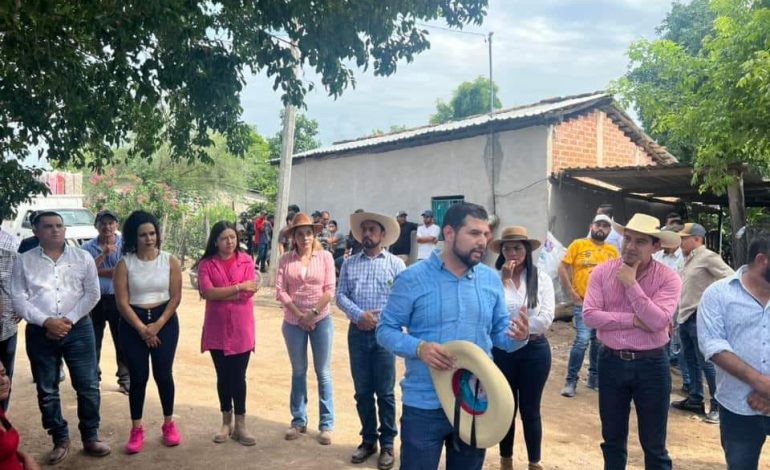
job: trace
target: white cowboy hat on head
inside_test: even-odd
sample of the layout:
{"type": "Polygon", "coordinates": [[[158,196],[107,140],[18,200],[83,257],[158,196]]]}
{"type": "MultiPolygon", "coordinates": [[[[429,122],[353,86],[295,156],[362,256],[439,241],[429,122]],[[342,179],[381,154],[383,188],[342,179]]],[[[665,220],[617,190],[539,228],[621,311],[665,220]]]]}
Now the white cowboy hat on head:
{"type": "Polygon", "coordinates": [[[350,226],[353,236],[359,243],[363,243],[361,224],[365,221],[373,221],[379,223],[385,230],[385,235],[380,245],[386,247],[391,245],[397,241],[399,237],[401,228],[399,223],[395,218],[371,212],[361,212],[350,215],[350,226]]]}
{"type": "Polygon", "coordinates": [[[513,418],[514,404],[512,391],[504,375],[485,352],[477,345],[468,341],[450,341],[442,345],[455,359],[456,368],[449,370],[430,369],[433,384],[447,418],[453,426],[455,435],[468,445],[477,448],[488,448],[496,445],[506,436],[513,418]]]}
{"type": "Polygon", "coordinates": [[[681,240],[680,236],[674,232],[661,230],[659,220],[652,216],[641,213],[635,213],[625,226],[623,226],[613,221],[612,226],[618,233],[623,234],[626,229],[651,236],[659,239],[662,246],[672,249],[679,247],[681,240]]]}

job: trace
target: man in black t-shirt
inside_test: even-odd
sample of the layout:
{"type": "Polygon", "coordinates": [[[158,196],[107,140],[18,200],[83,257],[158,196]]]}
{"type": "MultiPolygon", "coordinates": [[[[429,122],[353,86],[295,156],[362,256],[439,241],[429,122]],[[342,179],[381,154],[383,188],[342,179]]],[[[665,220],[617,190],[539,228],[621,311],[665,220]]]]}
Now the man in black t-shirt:
{"type": "Polygon", "coordinates": [[[400,234],[398,240],[390,247],[389,251],[393,254],[401,257],[405,262],[408,260],[411,250],[411,233],[417,229],[417,224],[412,222],[407,221],[407,213],[403,210],[398,212],[397,216],[397,220],[401,228],[400,234]]]}

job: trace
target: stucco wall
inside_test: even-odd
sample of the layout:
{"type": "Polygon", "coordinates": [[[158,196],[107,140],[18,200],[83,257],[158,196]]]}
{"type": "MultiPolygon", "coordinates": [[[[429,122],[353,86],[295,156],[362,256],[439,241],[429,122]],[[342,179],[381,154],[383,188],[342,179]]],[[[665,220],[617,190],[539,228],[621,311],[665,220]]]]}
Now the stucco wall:
{"type": "Polygon", "coordinates": [[[495,134],[492,144],[496,165],[486,164],[485,153],[488,139],[485,135],[380,153],[361,153],[334,158],[310,159],[304,162],[295,162],[292,172],[290,202],[300,205],[303,211],[329,210],[343,231],[347,234],[350,213],[358,208],[394,215],[399,210],[407,210],[410,221],[421,223],[420,212],[431,207],[431,197],[462,195],[466,201],[482,204],[492,213],[491,181],[495,180],[497,213],[501,220],[501,225],[520,224],[528,226],[533,235],[543,239],[547,228],[546,128],[541,126],[495,134]]]}

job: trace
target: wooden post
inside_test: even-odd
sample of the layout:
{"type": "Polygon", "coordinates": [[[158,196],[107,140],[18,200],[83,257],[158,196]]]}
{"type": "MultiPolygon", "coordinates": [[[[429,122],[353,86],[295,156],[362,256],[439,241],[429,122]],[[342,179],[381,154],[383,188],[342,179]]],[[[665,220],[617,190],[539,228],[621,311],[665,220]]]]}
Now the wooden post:
{"type": "Polygon", "coordinates": [[[270,286],[274,286],[279,254],[280,232],[285,226],[285,220],[287,215],[290,190],[293,151],[296,116],[296,111],[295,107],[291,105],[287,105],[284,112],[284,116],[282,136],[282,145],[279,175],[279,182],[275,215],[273,237],[271,244],[270,262],[268,275],[264,280],[264,284],[270,286]]]}
{"type": "MultiPolygon", "coordinates": [[[[295,134],[296,109],[292,104],[285,105],[282,134],[282,143],[275,217],[271,245],[269,271],[267,276],[263,280],[263,284],[274,287],[279,255],[278,248],[280,240],[280,232],[286,225],[285,220],[287,215],[290,191],[292,164],[295,134]]],[[[297,47],[292,44],[291,53],[295,59],[300,59],[300,53],[297,47]]],[[[301,69],[298,64],[293,71],[298,78],[301,74],[301,69]]]]}
{"type": "Polygon", "coordinates": [[[743,168],[736,168],[736,180],[728,186],[727,190],[732,232],[732,248],[733,268],[736,269],[746,263],[747,255],[747,246],[746,242],[747,238],[746,230],[742,228],[746,227],[746,213],[744,196],[743,177],[743,168]]]}

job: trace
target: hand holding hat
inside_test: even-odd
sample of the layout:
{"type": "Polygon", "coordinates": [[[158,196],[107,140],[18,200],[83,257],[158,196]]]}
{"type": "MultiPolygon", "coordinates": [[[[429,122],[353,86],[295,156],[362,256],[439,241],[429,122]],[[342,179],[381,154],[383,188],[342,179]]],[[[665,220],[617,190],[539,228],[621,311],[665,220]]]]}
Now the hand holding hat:
{"type": "MultiPolygon", "coordinates": [[[[443,354],[453,358],[453,366],[441,369],[431,367],[430,371],[434,386],[444,412],[454,429],[455,436],[474,448],[488,448],[498,444],[508,432],[513,417],[514,407],[513,395],[505,377],[489,356],[478,346],[472,342],[458,340],[445,343],[441,345],[435,344],[443,354]]],[[[425,347],[433,348],[432,343],[424,343],[421,358],[425,355],[425,347]]]]}
{"type": "Polygon", "coordinates": [[[441,344],[433,342],[423,342],[419,350],[419,358],[431,368],[439,370],[449,370],[454,368],[454,358],[441,344]]]}

